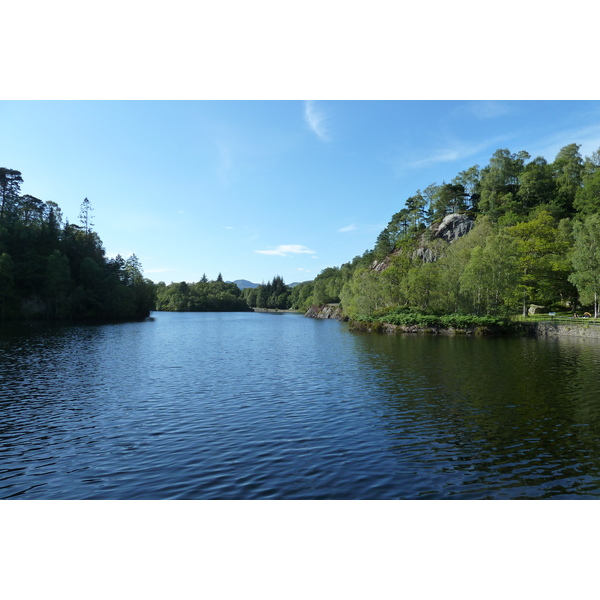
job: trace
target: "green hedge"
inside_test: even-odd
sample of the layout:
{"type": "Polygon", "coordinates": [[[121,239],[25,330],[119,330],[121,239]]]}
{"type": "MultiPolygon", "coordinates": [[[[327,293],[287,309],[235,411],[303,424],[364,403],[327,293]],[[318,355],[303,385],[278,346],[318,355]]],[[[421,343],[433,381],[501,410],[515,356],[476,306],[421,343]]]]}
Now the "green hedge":
{"type": "Polygon", "coordinates": [[[446,315],[428,315],[413,311],[395,311],[381,315],[367,316],[362,315],[357,317],[354,321],[365,323],[374,323],[389,324],[401,326],[436,327],[445,328],[466,329],[482,327],[503,328],[508,326],[509,322],[504,318],[489,316],[481,316],[454,314],[446,315]]]}

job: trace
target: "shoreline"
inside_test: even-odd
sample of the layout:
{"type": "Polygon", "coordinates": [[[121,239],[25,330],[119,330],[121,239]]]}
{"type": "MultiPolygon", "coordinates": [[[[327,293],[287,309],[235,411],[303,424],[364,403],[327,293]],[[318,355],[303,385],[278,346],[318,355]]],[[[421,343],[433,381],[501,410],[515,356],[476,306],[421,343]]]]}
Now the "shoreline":
{"type": "Polygon", "coordinates": [[[302,314],[302,312],[294,309],[278,309],[258,308],[251,308],[252,312],[269,313],[285,313],[302,314]]]}
{"type": "Polygon", "coordinates": [[[416,334],[437,335],[494,336],[515,335],[519,336],[540,338],[549,337],[575,337],[593,339],[600,339],[600,324],[580,323],[567,324],[547,322],[528,323],[524,322],[514,322],[504,327],[477,326],[464,328],[442,327],[438,326],[426,327],[415,325],[396,325],[388,323],[374,323],[351,321],[349,327],[352,332],[378,333],[391,335],[406,334],[416,334]]]}
{"type": "Polygon", "coordinates": [[[349,329],[354,332],[377,333],[392,335],[407,334],[444,335],[449,336],[458,335],[475,336],[522,335],[527,335],[528,332],[519,331],[520,327],[514,329],[512,326],[506,327],[477,326],[461,328],[453,327],[409,325],[396,325],[389,323],[381,323],[377,322],[373,323],[365,322],[349,321],[349,329]]]}
{"type": "Polygon", "coordinates": [[[334,319],[342,321],[349,321],[349,329],[354,332],[377,333],[392,335],[409,334],[485,336],[517,335],[535,337],[580,337],[600,339],[600,322],[580,319],[570,322],[549,320],[532,322],[522,321],[511,321],[506,324],[480,325],[468,325],[464,327],[457,327],[438,325],[405,324],[401,325],[376,321],[357,321],[344,317],[338,304],[329,304],[322,306],[313,306],[306,311],[304,317],[323,319],[334,319]]]}

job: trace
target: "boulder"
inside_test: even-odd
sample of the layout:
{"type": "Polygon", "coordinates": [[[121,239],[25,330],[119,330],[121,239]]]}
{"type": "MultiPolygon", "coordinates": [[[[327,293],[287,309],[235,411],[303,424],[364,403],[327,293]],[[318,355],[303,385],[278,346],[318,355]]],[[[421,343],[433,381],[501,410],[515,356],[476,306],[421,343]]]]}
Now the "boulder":
{"type": "Polygon", "coordinates": [[[531,304],[528,310],[528,314],[532,315],[549,312],[548,311],[548,307],[543,306],[539,305],[535,305],[531,304]]]}

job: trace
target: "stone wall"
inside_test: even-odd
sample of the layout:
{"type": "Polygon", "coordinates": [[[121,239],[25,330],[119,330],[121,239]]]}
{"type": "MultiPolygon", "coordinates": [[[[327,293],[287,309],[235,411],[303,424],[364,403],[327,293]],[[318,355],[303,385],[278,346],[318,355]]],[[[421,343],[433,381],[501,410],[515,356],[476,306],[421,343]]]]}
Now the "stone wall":
{"type": "Polygon", "coordinates": [[[583,319],[579,319],[572,324],[545,322],[535,323],[530,325],[534,334],[538,337],[562,336],[579,337],[584,337],[600,339],[600,325],[596,325],[583,319]]]}

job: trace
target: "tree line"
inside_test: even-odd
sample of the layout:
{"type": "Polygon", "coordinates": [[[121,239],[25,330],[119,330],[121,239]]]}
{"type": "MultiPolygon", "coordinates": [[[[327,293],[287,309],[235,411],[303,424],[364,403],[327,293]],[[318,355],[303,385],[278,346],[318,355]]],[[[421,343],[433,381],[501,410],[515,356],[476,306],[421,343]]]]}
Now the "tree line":
{"type": "Polygon", "coordinates": [[[141,319],[148,316],[155,303],[154,284],[143,276],[142,266],[135,254],[126,259],[118,255],[114,258],[107,258],[100,238],[93,228],[93,206],[86,197],[82,203],[77,225],[64,220],[60,206],[52,201],[43,201],[29,194],[21,195],[22,173],[15,169],[0,168],[0,320],[27,318],[48,319],[67,319],[120,320],[141,319]]]}
{"type": "Polygon", "coordinates": [[[224,282],[220,273],[215,281],[209,281],[204,273],[199,282],[194,283],[180,282],[167,285],[160,281],[156,288],[156,310],[184,312],[191,311],[205,312],[218,311],[247,311],[251,310],[243,296],[241,291],[235,283],[224,282]]]}
{"type": "Polygon", "coordinates": [[[286,310],[292,307],[292,288],[286,285],[282,277],[277,275],[270,281],[261,284],[254,288],[245,288],[243,291],[243,296],[248,305],[253,308],[286,310]]]}
{"type": "Polygon", "coordinates": [[[392,313],[401,321],[401,314],[504,316],[527,311],[532,304],[576,311],[583,306],[598,315],[600,291],[600,150],[584,158],[577,143],[562,148],[551,162],[523,151],[496,150],[485,167],[475,165],[459,173],[449,182],[433,183],[409,196],[376,239],[374,247],[339,267],[326,268],[313,280],[289,287],[279,275],[267,283],[243,290],[222,280],[208,281],[205,276],[197,283],[154,283],[144,278],[137,257],[107,259],[100,239],[93,229],[93,209],[87,197],[82,203],[78,226],[64,221],[59,205],[20,193],[21,172],[0,168],[0,319],[25,317],[125,319],[145,317],[151,309],[180,311],[247,310],[254,308],[305,310],[313,305],[340,303],[346,316],[356,319],[392,313]],[[473,221],[468,233],[451,243],[436,235],[438,224],[449,214],[460,214],[473,221]]]}
{"type": "Polygon", "coordinates": [[[486,166],[475,165],[461,172],[450,182],[434,183],[410,196],[376,239],[374,247],[342,266],[325,269],[314,281],[299,285],[293,290],[295,307],[303,309],[315,304],[340,302],[346,315],[354,319],[400,311],[433,314],[508,315],[527,311],[531,304],[575,311],[582,306],[591,309],[597,317],[600,288],[600,150],[584,158],[578,144],[569,144],[561,149],[552,163],[541,157],[532,158],[526,151],[512,153],[507,149],[497,149],[486,166]],[[457,213],[469,217],[475,223],[470,232],[451,243],[435,236],[436,226],[448,215],[457,213]]]}

